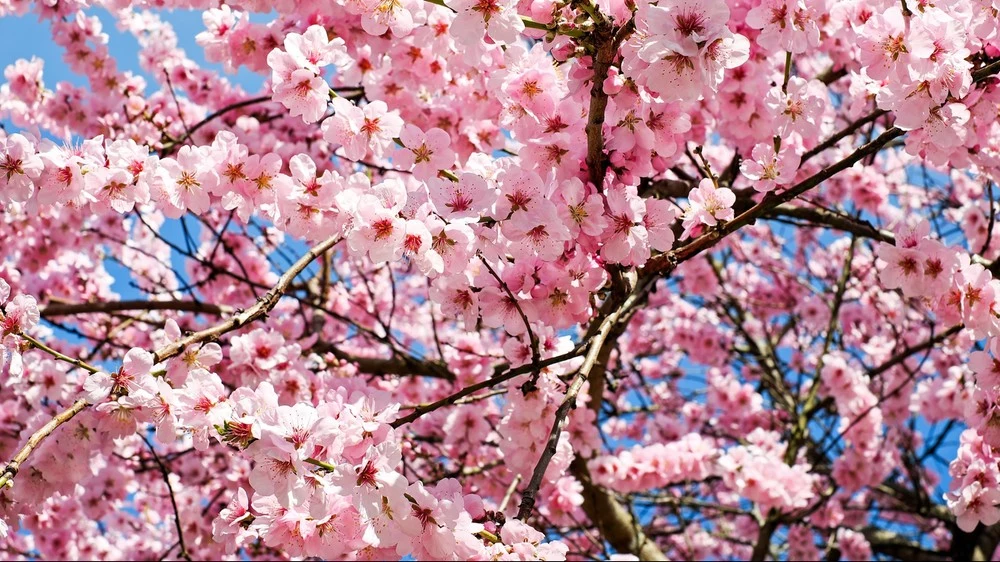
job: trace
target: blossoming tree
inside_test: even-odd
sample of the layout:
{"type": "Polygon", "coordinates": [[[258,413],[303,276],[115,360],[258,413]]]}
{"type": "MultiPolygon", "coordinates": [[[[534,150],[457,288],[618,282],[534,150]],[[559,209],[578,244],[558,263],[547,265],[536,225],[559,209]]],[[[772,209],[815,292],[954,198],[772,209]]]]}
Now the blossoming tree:
{"type": "Polygon", "coordinates": [[[6,67],[0,101],[0,532],[3,557],[134,559],[558,559],[991,558],[1000,542],[1000,272],[997,185],[1000,168],[1000,4],[995,0],[416,0],[256,1],[0,0],[0,17],[40,17],[86,87],[44,81],[44,60],[22,60],[6,67]],[[202,10],[197,43],[223,73],[201,67],[181,49],[163,9],[202,10]],[[137,38],[143,75],[119,70],[95,9],[137,38]],[[263,90],[247,93],[228,76],[240,68],[262,75],[263,90]]]}

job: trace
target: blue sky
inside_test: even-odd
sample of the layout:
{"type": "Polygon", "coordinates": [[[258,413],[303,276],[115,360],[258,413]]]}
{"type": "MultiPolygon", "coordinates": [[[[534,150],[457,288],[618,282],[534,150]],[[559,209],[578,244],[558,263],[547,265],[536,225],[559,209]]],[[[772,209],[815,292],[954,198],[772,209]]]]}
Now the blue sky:
{"type": "MultiPolygon", "coordinates": [[[[56,82],[66,80],[78,85],[85,85],[86,81],[81,77],[72,73],[62,59],[63,50],[51,40],[50,27],[47,22],[39,22],[34,12],[22,17],[0,17],[0,37],[4,38],[4,49],[0,51],[0,67],[5,67],[20,58],[30,59],[33,55],[45,61],[44,79],[48,87],[52,88],[56,82]]],[[[180,46],[190,58],[204,67],[219,71],[223,70],[221,65],[205,61],[202,50],[195,41],[195,36],[205,29],[201,19],[201,12],[192,10],[159,11],[162,19],[172,24],[180,46]]],[[[139,67],[137,55],[139,46],[134,37],[117,29],[114,18],[104,9],[92,9],[88,13],[99,17],[103,25],[103,32],[109,35],[109,51],[116,59],[120,69],[132,71],[145,77],[150,84],[154,80],[139,67]]],[[[261,77],[244,69],[235,75],[229,75],[230,80],[241,85],[248,91],[256,91],[262,82],[261,77]]]]}

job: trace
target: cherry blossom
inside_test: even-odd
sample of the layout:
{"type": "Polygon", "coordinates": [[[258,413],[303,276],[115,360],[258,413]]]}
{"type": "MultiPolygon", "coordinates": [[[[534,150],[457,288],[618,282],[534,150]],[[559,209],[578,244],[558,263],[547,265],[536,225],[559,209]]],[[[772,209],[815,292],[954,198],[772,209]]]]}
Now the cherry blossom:
{"type": "Polygon", "coordinates": [[[690,236],[693,229],[699,225],[716,226],[719,221],[731,220],[734,216],[732,206],[735,202],[736,198],[732,190],[724,187],[720,188],[716,186],[712,179],[706,178],[701,180],[697,188],[690,193],[690,205],[684,216],[685,236],[690,236]]]}
{"type": "Polygon", "coordinates": [[[996,559],[1000,534],[1000,191],[1000,26],[995,2],[824,2],[817,0],[689,0],[570,2],[491,0],[338,0],[334,2],[0,2],[2,20],[41,35],[23,55],[6,53],[0,100],[0,547],[18,559],[615,559],[996,559]]]}

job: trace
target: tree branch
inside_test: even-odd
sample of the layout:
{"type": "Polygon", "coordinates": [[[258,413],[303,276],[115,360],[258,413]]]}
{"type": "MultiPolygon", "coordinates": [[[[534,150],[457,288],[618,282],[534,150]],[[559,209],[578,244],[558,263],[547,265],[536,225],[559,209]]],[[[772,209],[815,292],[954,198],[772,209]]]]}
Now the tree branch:
{"type": "Polygon", "coordinates": [[[783,192],[766,197],[758,204],[737,216],[734,220],[724,223],[684,245],[650,259],[643,268],[643,272],[650,272],[662,275],[668,275],[681,263],[713,247],[721,240],[744,226],[754,223],[768,212],[782,204],[790,201],[840,172],[852,166],[870,154],[874,154],[894,139],[904,135],[904,130],[893,127],[872,141],[858,148],[850,155],[783,192]]]}
{"type": "Polygon", "coordinates": [[[225,334],[248,324],[264,316],[276,306],[282,296],[297,275],[307,267],[314,260],[339,242],[341,236],[335,235],[313,247],[285,272],[274,287],[262,296],[255,305],[245,311],[234,316],[228,320],[172,343],[154,352],[154,363],[159,363],[181,354],[186,347],[215,340],[225,334]]]}
{"type": "Polygon", "coordinates": [[[28,441],[24,446],[6,466],[0,476],[0,491],[12,484],[12,480],[28,457],[41,443],[47,437],[60,426],[72,419],[77,414],[85,409],[88,405],[84,399],[79,399],[69,407],[55,416],[41,428],[31,435],[28,441]]]}
{"type": "Polygon", "coordinates": [[[231,311],[229,307],[195,301],[175,301],[126,300],[126,301],[89,302],[79,303],[49,303],[40,310],[40,315],[46,318],[81,314],[98,313],[107,313],[138,310],[144,311],[159,310],[164,310],[194,312],[219,316],[231,311]]]}

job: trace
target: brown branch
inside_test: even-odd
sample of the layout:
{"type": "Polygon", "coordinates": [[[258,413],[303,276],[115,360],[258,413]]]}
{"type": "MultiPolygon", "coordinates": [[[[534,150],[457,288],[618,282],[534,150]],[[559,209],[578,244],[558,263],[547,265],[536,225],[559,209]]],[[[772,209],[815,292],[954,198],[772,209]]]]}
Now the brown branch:
{"type": "Polygon", "coordinates": [[[752,561],[757,562],[764,561],[770,550],[771,539],[778,526],[778,520],[776,517],[769,515],[766,520],[760,528],[757,539],[753,547],[750,559],[752,561]]]}
{"type": "Polygon", "coordinates": [[[12,484],[12,479],[18,472],[21,466],[35,449],[54,431],[63,424],[69,421],[77,414],[85,409],[88,405],[84,398],[75,402],[69,407],[55,416],[41,428],[31,435],[28,441],[7,465],[0,476],[0,491],[12,484]]]}
{"type": "Polygon", "coordinates": [[[95,313],[107,313],[138,310],[145,311],[160,310],[186,311],[214,315],[222,315],[231,309],[226,307],[194,301],[166,301],[129,300],[125,301],[88,302],[78,303],[49,303],[40,310],[41,317],[53,317],[95,313]]]}
{"type": "Polygon", "coordinates": [[[869,378],[874,379],[891,368],[903,362],[912,355],[932,348],[954,335],[963,329],[964,325],[958,324],[939,334],[935,335],[920,343],[906,348],[877,367],[867,372],[869,378]]]}
{"type": "MultiPolygon", "coordinates": [[[[521,306],[520,301],[513,293],[482,254],[478,254],[482,263],[493,278],[498,282],[500,286],[514,305],[525,327],[531,348],[532,360],[532,364],[536,365],[540,363],[539,339],[535,333],[526,314],[521,306]]],[[[533,374],[529,387],[534,388],[541,370],[536,370],[533,374]]]]}
{"type": "Polygon", "coordinates": [[[864,117],[858,119],[836,133],[802,155],[800,162],[800,166],[813,157],[818,155],[837,144],[841,140],[852,134],[865,125],[874,121],[889,112],[879,109],[864,117]]]}
{"type": "Polygon", "coordinates": [[[190,561],[191,557],[187,550],[184,539],[183,532],[183,528],[180,520],[179,511],[176,501],[174,490],[169,478],[170,472],[160,458],[152,444],[140,431],[137,434],[147,446],[155,461],[166,485],[173,510],[175,527],[178,534],[179,557],[184,559],[190,561]]]}
{"type": "Polygon", "coordinates": [[[620,311],[605,318],[592,341],[585,357],[584,362],[574,375],[563,400],[556,412],[554,421],[545,447],[533,471],[532,476],[522,495],[522,499],[518,510],[517,519],[524,520],[532,513],[535,503],[535,496],[541,485],[547,468],[557,451],[558,441],[563,429],[568,421],[568,416],[571,409],[575,407],[576,400],[580,390],[597,363],[609,335],[616,324],[621,313],[620,311]]]}
{"type": "Polygon", "coordinates": [[[271,101],[272,96],[266,95],[240,101],[226,106],[210,114],[187,130],[185,135],[164,147],[163,153],[167,154],[174,149],[185,143],[194,133],[207,124],[217,118],[231,111],[251,105],[271,101]]]}
{"type": "Polygon", "coordinates": [[[460,399],[514,378],[579,356],[586,343],[586,341],[567,353],[541,360],[538,364],[528,363],[519,367],[500,372],[488,379],[464,388],[448,396],[434,402],[417,406],[411,413],[396,420],[391,424],[393,428],[398,428],[442,407],[457,403],[460,399]]]}
{"type": "Polygon", "coordinates": [[[943,561],[952,560],[949,556],[940,552],[925,549],[920,544],[905,538],[897,533],[884,529],[866,527],[861,532],[871,545],[873,552],[886,555],[895,559],[906,560],[943,561]]]}
{"type": "Polygon", "coordinates": [[[903,135],[904,130],[894,127],[887,130],[874,140],[858,148],[850,155],[783,192],[766,197],[758,204],[737,216],[734,220],[724,223],[684,245],[649,259],[643,269],[645,273],[657,273],[663,275],[668,275],[681,263],[713,247],[724,238],[743,227],[754,223],[768,212],[777,207],[792,200],[842,171],[852,166],[870,154],[876,153],[892,140],[903,135]]]}
{"type": "MultiPolygon", "coordinates": [[[[668,560],[663,552],[644,532],[641,525],[613,494],[594,483],[584,458],[576,455],[570,466],[571,472],[583,488],[583,510],[598,530],[602,538],[618,551],[634,554],[641,560],[668,560]]],[[[589,381],[591,401],[588,406],[598,413],[602,404],[603,392],[594,388],[603,386],[608,361],[617,339],[631,318],[631,314],[655,286],[657,277],[651,275],[640,279],[628,297],[621,300],[617,311],[607,316],[594,334],[603,334],[610,322],[612,332],[606,335],[590,369],[589,381]]],[[[616,296],[611,294],[609,300],[616,296]]]]}
{"type": "Polygon", "coordinates": [[[853,234],[857,236],[891,244],[895,244],[895,235],[890,231],[879,229],[868,222],[835,212],[820,208],[799,206],[783,205],[768,212],[764,218],[784,217],[804,220],[819,226],[827,227],[853,234]]]}
{"type": "Polygon", "coordinates": [[[848,74],[846,67],[841,67],[835,70],[833,66],[832,66],[814,78],[826,85],[829,85],[844,77],[848,74]]]}
{"type": "Polygon", "coordinates": [[[456,379],[455,375],[443,364],[438,362],[416,359],[408,356],[395,357],[387,359],[372,357],[362,357],[353,355],[327,342],[318,342],[312,349],[318,353],[332,353],[336,358],[356,365],[359,371],[377,376],[394,375],[419,375],[451,381],[456,379]]]}
{"type": "Polygon", "coordinates": [[[602,23],[597,26],[594,32],[596,48],[592,63],[593,71],[590,102],[587,123],[585,127],[588,147],[586,161],[589,172],[589,179],[598,191],[602,190],[608,162],[604,149],[603,127],[605,120],[605,114],[608,102],[608,96],[603,90],[604,83],[615,56],[617,49],[612,27],[602,23]]]}
{"type": "Polygon", "coordinates": [[[264,316],[276,306],[282,296],[297,275],[318,257],[338,243],[340,239],[338,235],[330,238],[313,247],[285,272],[274,287],[262,296],[255,305],[223,322],[165,346],[154,352],[154,363],[159,363],[181,354],[186,347],[219,339],[222,335],[246,325],[264,316]]]}

